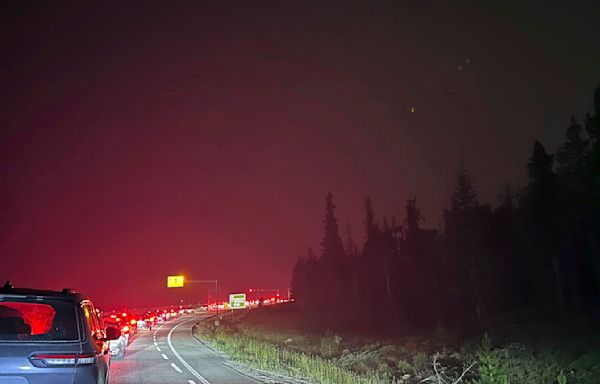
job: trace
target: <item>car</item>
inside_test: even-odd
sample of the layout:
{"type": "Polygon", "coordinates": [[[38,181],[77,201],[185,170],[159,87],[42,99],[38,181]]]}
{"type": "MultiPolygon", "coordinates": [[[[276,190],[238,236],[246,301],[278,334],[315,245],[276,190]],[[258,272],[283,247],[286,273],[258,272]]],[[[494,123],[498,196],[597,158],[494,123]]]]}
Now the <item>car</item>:
{"type": "Polygon", "coordinates": [[[123,326],[120,318],[104,317],[104,325],[107,327],[111,327],[119,330],[120,332],[119,338],[109,341],[109,347],[110,353],[116,360],[120,360],[124,358],[126,349],[128,345],[129,341],[129,334],[128,329],[123,326]]]}
{"type": "Polygon", "coordinates": [[[137,331],[137,320],[135,315],[131,313],[127,312],[123,312],[119,315],[123,320],[124,324],[126,324],[128,328],[131,335],[135,334],[137,331]]]}
{"type": "Polygon", "coordinates": [[[107,384],[109,380],[110,364],[109,341],[120,338],[120,330],[110,327],[105,329],[102,319],[89,297],[69,289],[58,291],[21,288],[15,288],[7,282],[0,290],[0,382],[39,384],[68,383],[79,384],[87,383],[96,384],[107,384]]]}
{"type": "Polygon", "coordinates": [[[124,341],[124,346],[128,346],[133,334],[133,331],[124,319],[115,315],[111,315],[104,318],[104,324],[107,326],[116,328],[119,330],[124,341]]]}
{"type": "Polygon", "coordinates": [[[152,312],[149,311],[145,313],[145,314],[137,316],[138,320],[137,321],[137,329],[140,330],[144,329],[145,330],[151,330],[153,326],[155,321],[155,317],[152,313],[152,312]]]}
{"type": "Polygon", "coordinates": [[[109,343],[109,348],[111,356],[114,356],[115,359],[120,360],[124,358],[127,345],[127,341],[125,337],[125,335],[121,334],[119,338],[114,340],[110,340],[109,343]]]}

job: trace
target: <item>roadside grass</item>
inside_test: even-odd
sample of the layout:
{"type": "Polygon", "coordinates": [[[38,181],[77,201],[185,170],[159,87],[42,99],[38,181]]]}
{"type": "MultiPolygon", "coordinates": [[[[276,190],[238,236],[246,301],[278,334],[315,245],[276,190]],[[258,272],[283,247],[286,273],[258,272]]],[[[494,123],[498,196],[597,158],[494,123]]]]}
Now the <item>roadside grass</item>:
{"type": "MultiPolygon", "coordinates": [[[[600,352],[589,339],[597,336],[588,334],[588,339],[581,338],[556,341],[551,345],[534,345],[516,341],[493,333],[494,341],[500,340],[501,344],[495,345],[487,333],[482,337],[449,345],[447,336],[439,337],[439,332],[429,338],[410,338],[390,340],[354,335],[339,335],[331,331],[320,332],[309,329],[293,314],[272,307],[252,311],[246,316],[224,317],[218,327],[211,321],[202,322],[195,330],[196,336],[235,360],[258,369],[281,374],[311,383],[334,384],[391,384],[395,383],[414,384],[418,383],[453,384],[461,383],[480,384],[575,384],[600,383],[600,352]]],[[[526,340],[529,334],[520,334],[514,330],[509,333],[518,339],[526,340]]]]}
{"type": "Polygon", "coordinates": [[[367,384],[394,383],[393,377],[386,372],[368,371],[358,374],[342,367],[329,360],[318,355],[310,355],[300,352],[293,351],[248,335],[230,324],[224,323],[218,327],[209,322],[205,322],[196,327],[196,336],[206,341],[215,348],[223,352],[233,359],[245,363],[252,367],[285,375],[295,378],[305,380],[311,383],[334,384],[367,384]]]}

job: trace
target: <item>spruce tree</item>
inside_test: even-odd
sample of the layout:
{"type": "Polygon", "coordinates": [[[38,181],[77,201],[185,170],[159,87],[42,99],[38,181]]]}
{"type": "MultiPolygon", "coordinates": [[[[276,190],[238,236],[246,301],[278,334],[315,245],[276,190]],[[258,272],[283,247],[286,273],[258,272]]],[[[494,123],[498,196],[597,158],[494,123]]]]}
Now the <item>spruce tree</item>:
{"type": "Polygon", "coordinates": [[[589,148],[589,141],[583,137],[583,129],[574,116],[572,116],[569,127],[567,129],[565,142],[558,150],[556,154],[557,168],[557,175],[563,189],[576,193],[580,193],[581,183],[583,180],[586,162],[586,158],[589,148]]]}
{"type": "Polygon", "coordinates": [[[544,295],[550,287],[545,287],[545,277],[552,276],[556,301],[562,310],[564,304],[563,281],[558,260],[558,228],[556,224],[557,217],[556,213],[558,190],[557,177],[553,169],[553,156],[547,153],[544,147],[540,142],[536,140],[528,166],[529,181],[527,189],[527,199],[533,232],[534,248],[537,257],[536,264],[532,265],[532,271],[537,274],[538,288],[538,294],[544,295]]]}
{"type": "Polygon", "coordinates": [[[324,235],[321,244],[322,249],[321,254],[322,259],[327,260],[339,260],[343,255],[343,244],[338,231],[337,219],[335,218],[334,211],[336,207],[333,202],[333,195],[329,192],[326,197],[326,214],[323,221],[324,227],[324,235]]]}
{"type": "Polygon", "coordinates": [[[470,174],[466,169],[463,161],[461,161],[459,167],[459,168],[455,174],[455,180],[454,191],[452,197],[452,210],[467,210],[473,208],[477,205],[477,194],[473,186],[472,178],[470,174]]]}
{"type": "Polygon", "coordinates": [[[451,209],[445,213],[446,225],[446,235],[448,251],[453,260],[456,288],[458,295],[456,304],[464,310],[473,312],[478,320],[483,316],[483,286],[485,282],[484,274],[485,270],[482,251],[481,250],[483,241],[482,226],[479,216],[479,205],[477,201],[477,194],[473,184],[471,175],[465,167],[464,162],[460,162],[459,168],[455,174],[455,182],[451,202],[451,209]]]}

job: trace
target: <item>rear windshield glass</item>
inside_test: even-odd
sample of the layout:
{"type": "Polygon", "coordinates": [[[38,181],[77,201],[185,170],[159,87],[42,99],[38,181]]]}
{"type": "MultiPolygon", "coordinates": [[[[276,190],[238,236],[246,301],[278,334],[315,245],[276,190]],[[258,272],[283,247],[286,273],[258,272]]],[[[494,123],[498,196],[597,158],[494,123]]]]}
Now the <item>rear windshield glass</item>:
{"type": "Polygon", "coordinates": [[[107,327],[120,327],[120,324],[117,322],[108,320],[104,320],[104,326],[107,327]]]}
{"type": "Polygon", "coordinates": [[[79,339],[74,306],[66,302],[55,300],[48,300],[42,301],[0,297],[0,341],[21,341],[25,342],[38,341],[71,341],[79,339]]]}

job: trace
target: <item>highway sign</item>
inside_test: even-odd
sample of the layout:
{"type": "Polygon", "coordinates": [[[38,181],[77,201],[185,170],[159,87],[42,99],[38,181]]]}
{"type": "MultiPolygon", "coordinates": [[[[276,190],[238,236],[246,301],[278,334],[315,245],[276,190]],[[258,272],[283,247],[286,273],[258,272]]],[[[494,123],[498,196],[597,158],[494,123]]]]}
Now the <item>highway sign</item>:
{"type": "Polygon", "coordinates": [[[238,293],[236,294],[230,294],[229,297],[229,307],[232,309],[242,309],[246,307],[246,294],[244,293],[238,293]]]}
{"type": "Polygon", "coordinates": [[[184,276],[180,275],[171,275],[167,277],[167,286],[168,288],[179,287],[183,287],[184,285],[184,276]]]}

